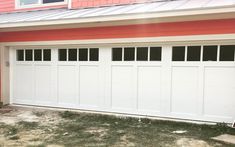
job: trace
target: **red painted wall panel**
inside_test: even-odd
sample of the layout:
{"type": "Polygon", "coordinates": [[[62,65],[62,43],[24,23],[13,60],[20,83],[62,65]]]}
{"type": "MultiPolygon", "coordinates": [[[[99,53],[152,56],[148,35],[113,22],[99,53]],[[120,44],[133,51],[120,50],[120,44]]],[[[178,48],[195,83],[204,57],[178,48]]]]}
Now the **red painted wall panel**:
{"type": "Polygon", "coordinates": [[[15,0],[0,0],[0,13],[3,12],[9,12],[14,11],[15,5],[15,0]]]}
{"type": "Polygon", "coordinates": [[[128,4],[140,2],[151,1],[149,0],[73,0],[72,3],[72,8],[78,8],[91,7],[106,6],[115,5],[128,4]]]}
{"type": "Polygon", "coordinates": [[[103,27],[83,28],[64,29],[56,30],[42,30],[32,31],[10,32],[2,32],[0,35],[0,42],[10,42],[33,41],[42,41],[65,40],[74,40],[95,39],[99,39],[122,38],[127,38],[150,37],[176,36],[195,35],[221,34],[226,34],[235,33],[235,19],[229,19],[225,20],[214,20],[198,21],[182,22],[166,23],[144,24],[138,25],[116,26],[103,27]]]}
{"type": "MultiPolygon", "coordinates": [[[[72,0],[72,7],[73,9],[82,8],[92,7],[107,6],[116,5],[127,4],[136,3],[140,3],[148,1],[154,1],[152,0],[72,0]]],[[[39,7],[27,9],[20,9],[16,10],[15,7],[15,0],[0,0],[0,13],[3,12],[27,11],[30,10],[41,10],[47,8],[66,8],[69,6],[65,5],[51,6],[39,7]]]]}

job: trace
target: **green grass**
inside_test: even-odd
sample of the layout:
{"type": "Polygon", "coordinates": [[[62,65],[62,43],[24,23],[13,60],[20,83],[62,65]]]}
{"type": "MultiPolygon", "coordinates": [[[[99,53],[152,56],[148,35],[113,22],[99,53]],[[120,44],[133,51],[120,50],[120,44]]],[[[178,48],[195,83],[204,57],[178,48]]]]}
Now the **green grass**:
{"type": "Polygon", "coordinates": [[[18,132],[18,128],[15,126],[6,126],[7,130],[6,128],[5,135],[8,136],[13,136],[17,134],[18,132]]]}

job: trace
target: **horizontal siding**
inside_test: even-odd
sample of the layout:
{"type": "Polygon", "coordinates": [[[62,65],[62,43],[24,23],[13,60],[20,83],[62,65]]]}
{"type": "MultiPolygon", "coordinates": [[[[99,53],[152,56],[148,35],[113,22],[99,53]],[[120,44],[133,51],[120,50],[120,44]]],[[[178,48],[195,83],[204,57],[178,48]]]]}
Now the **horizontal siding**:
{"type": "Polygon", "coordinates": [[[235,33],[235,19],[229,19],[225,20],[213,20],[199,21],[181,22],[167,23],[145,24],[137,25],[115,26],[104,27],[82,28],[65,29],[55,30],[41,30],[33,31],[11,32],[2,32],[0,35],[0,42],[10,42],[33,41],[42,41],[65,40],[75,40],[98,39],[124,38],[152,37],[176,36],[197,35],[223,34],[230,34],[235,33]]]}
{"type": "Polygon", "coordinates": [[[148,0],[72,0],[72,8],[80,8],[91,7],[106,6],[115,5],[128,4],[140,2],[150,1],[148,0]]]}
{"type": "Polygon", "coordinates": [[[17,9],[16,11],[15,6],[15,0],[0,0],[0,13],[7,12],[25,11],[34,10],[39,10],[51,8],[66,8],[68,7],[66,3],[66,5],[63,4],[63,5],[50,6],[40,7],[33,8],[21,9],[17,9]]]}
{"type": "Polygon", "coordinates": [[[0,13],[3,12],[9,12],[14,11],[15,5],[15,0],[0,0],[0,13]]]}

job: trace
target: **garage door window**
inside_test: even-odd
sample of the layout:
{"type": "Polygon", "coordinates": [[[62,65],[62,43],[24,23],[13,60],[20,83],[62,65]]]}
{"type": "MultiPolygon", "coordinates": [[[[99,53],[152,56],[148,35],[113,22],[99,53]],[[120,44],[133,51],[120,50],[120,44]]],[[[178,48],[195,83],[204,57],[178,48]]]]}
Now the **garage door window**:
{"type": "Polygon", "coordinates": [[[67,50],[69,51],[69,61],[77,61],[77,56],[78,52],[77,54],[77,49],[71,49],[67,50]]]}
{"type": "Polygon", "coordinates": [[[203,49],[203,61],[217,61],[217,50],[218,46],[204,46],[203,49]]]}
{"type": "Polygon", "coordinates": [[[67,61],[67,49],[59,49],[58,53],[59,61],[67,61]]]}
{"type": "Polygon", "coordinates": [[[220,47],[220,61],[234,61],[234,58],[235,54],[234,53],[235,49],[235,45],[224,45],[220,47]]]}
{"type": "Polygon", "coordinates": [[[20,50],[16,50],[16,60],[19,61],[51,61],[51,49],[18,49],[20,50]]]}
{"type": "Polygon", "coordinates": [[[116,48],[112,48],[112,61],[161,61],[161,59],[162,47],[125,47],[123,48],[120,47],[116,48]]]}
{"type": "Polygon", "coordinates": [[[112,51],[112,61],[122,61],[122,48],[113,48],[112,51]]]}
{"type": "Polygon", "coordinates": [[[174,46],[173,49],[172,57],[172,61],[185,61],[185,46],[174,46]]]}
{"type": "Polygon", "coordinates": [[[137,50],[137,61],[148,61],[148,47],[138,47],[137,50]]]}
{"type": "Polygon", "coordinates": [[[34,51],[34,60],[37,61],[42,61],[42,50],[41,49],[37,49],[35,50],[34,51]]]}
{"type": "Polygon", "coordinates": [[[51,61],[51,50],[49,49],[44,49],[43,52],[43,60],[46,61],[51,61]]]}
{"type": "Polygon", "coordinates": [[[88,61],[88,49],[84,48],[80,49],[79,50],[79,61],[88,61]]]}
{"type": "Polygon", "coordinates": [[[135,48],[129,47],[128,48],[124,48],[124,61],[134,61],[135,59],[135,48]]]}
{"type": "Polygon", "coordinates": [[[99,59],[99,49],[97,48],[91,48],[90,51],[89,56],[90,54],[89,60],[92,61],[98,61],[99,59]]]}
{"type": "Polygon", "coordinates": [[[187,49],[187,61],[200,61],[201,59],[200,60],[201,56],[201,46],[188,46],[187,49]]]}
{"type": "Polygon", "coordinates": [[[161,61],[162,49],[161,47],[150,47],[150,61],[161,61]]]}
{"type": "Polygon", "coordinates": [[[32,61],[33,59],[33,50],[25,50],[25,60],[28,61],[32,61]]]}
{"type": "Polygon", "coordinates": [[[74,48],[71,48],[67,49],[59,49],[58,52],[58,60],[61,61],[99,61],[99,48],[78,48],[80,49],[74,48]]]}
{"type": "Polygon", "coordinates": [[[17,50],[17,61],[24,61],[24,50],[17,50]]]}
{"type": "Polygon", "coordinates": [[[235,59],[235,45],[220,45],[222,46],[214,45],[205,45],[203,46],[174,46],[172,49],[172,61],[218,61],[234,61],[235,59]],[[185,59],[186,56],[186,60],[185,59]]]}

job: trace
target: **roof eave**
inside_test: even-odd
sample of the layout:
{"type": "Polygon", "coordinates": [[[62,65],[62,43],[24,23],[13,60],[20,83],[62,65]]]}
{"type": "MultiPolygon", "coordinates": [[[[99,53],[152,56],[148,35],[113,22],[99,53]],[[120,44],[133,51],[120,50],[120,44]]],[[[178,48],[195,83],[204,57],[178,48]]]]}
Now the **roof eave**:
{"type": "Polygon", "coordinates": [[[214,19],[216,19],[235,18],[235,6],[230,6],[232,7],[216,7],[208,9],[194,9],[186,10],[168,11],[149,13],[124,14],[120,15],[101,16],[95,17],[79,18],[71,19],[49,20],[45,21],[45,20],[41,21],[25,22],[10,23],[0,24],[0,31],[3,31],[3,29],[12,28],[33,27],[38,27],[58,25],[62,25],[81,24],[90,24],[94,23],[95,24],[99,23],[100,24],[110,22],[114,22],[131,21],[136,22],[146,20],[153,20],[156,22],[170,22],[181,21],[183,20],[179,18],[184,18],[183,21],[197,20],[214,19]]]}

